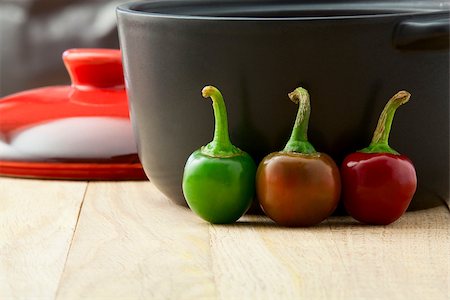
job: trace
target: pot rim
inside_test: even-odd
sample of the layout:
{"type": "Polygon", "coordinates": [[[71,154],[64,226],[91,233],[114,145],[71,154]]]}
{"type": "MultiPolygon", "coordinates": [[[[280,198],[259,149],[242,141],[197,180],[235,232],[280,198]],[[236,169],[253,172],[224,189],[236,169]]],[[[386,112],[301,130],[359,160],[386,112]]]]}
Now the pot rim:
{"type": "MultiPolygon", "coordinates": [[[[450,5],[443,2],[434,2],[434,4],[423,5],[425,2],[416,2],[414,6],[402,5],[398,2],[389,6],[389,2],[384,3],[385,6],[379,6],[381,2],[375,3],[359,2],[351,1],[335,4],[336,10],[353,10],[355,11],[368,12],[360,14],[319,16],[281,17],[220,16],[191,15],[180,13],[149,12],[137,9],[145,5],[148,7],[161,8],[161,4],[165,8],[174,8],[181,3],[183,6],[192,5],[195,9],[195,5],[204,4],[213,5],[220,8],[220,4],[240,5],[238,1],[220,1],[215,2],[195,1],[163,1],[157,0],[155,1],[138,1],[130,2],[119,5],[116,9],[118,14],[133,15],[143,17],[167,19],[188,20],[219,21],[308,21],[331,20],[371,19],[405,16],[429,15],[446,12],[450,12],[450,5]],[[349,9],[348,4],[360,5],[349,9]],[[381,11],[385,13],[377,13],[372,11],[381,11]]],[[[324,4],[319,2],[319,4],[311,4],[310,6],[316,5],[318,10],[323,10],[324,4]]],[[[247,3],[256,6],[267,4],[263,2],[249,2],[247,3]]],[[[278,4],[273,1],[268,4],[278,4]]],[[[297,3],[300,5],[309,5],[302,3],[297,3]]],[[[406,2],[411,4],[411,1],[406,2]]]]}

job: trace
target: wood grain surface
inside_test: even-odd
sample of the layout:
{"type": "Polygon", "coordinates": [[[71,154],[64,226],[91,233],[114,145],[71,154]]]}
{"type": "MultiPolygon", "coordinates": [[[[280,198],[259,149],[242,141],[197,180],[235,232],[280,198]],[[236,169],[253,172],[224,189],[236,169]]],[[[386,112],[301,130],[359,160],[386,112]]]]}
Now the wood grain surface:
{"type": "Polygon", "coordinates": [[[397,222],[388,226],[363,226],[348,217],[332,217],[316,227],[295,229],[279,227],[263,216],[245,216],[235,225],[209,225],[198,218],[187,209],[173,204],[160,194],[150,182],[100,182],[76,183],[12,179],[0,179],[0,299],[300,299],[450,299],[450,213],[444,202],[435,199],[426,205],[417,205],[397,222]],[[78,223],[77,215],[81,205],[78,223]]]}
{"type": "Polygon", "coordinates": [[[192,216],[189,210],[172,205],[148,182],[138,183],[90,183],[78,226],[57,296],[58,299],[77,299],[86,297],[110,299],[115,298],[140,299],[163,299],[169,296],[173,299],[202,299],[213,298],[216,292],[214,286],[214,277],[211,271],[211,258],[207,224],[192,216]]]}
{"type": "Polygon", "coordinates": [[[86,188],[87,182],[63,182],[53,183],[45,181],[12,179],[1,178],[0,183],[0,299],[50,299],[54,298],[62,273],[77,222],[79,212],[86,188]]]}

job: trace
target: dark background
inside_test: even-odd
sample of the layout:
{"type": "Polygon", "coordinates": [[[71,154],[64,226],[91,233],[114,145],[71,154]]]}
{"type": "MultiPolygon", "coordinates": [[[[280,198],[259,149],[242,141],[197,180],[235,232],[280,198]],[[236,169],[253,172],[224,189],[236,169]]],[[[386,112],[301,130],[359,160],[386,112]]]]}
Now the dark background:
{"type": "Polygon", "coordinates": [[[19,0],[0,0],[0,97],[13,93],[37,87],[66,84],[71,82],[62,61],[61,56],[64,50],[71,48],[119,48],[117,33],[115,9],[119,4],[130,1],[124,0],[19,0]]]}

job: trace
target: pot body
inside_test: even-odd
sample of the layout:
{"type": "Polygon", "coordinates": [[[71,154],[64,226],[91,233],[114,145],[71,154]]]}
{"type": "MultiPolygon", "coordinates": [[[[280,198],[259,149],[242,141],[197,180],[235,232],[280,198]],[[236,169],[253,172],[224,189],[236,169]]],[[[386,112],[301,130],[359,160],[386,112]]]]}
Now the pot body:
{"type": "MultiPolygon", "coordinates": [[[[354,11],[325,13],[319,12],[318,16],[295,17],[295,11],[289,15],[264,17],[269,11],[276,12],[277,4],[263,1],[260,7],[252,1],[243,1],[246,8],[257,7],[268,10],[255,17],[208,16],[200,17],[151,13],[156,4],[128,4],[118,8],[119,36],[123,57],[131,117],[138,143],[139,155],[147,174],[158,188],[171,199],[179,203],[185,202],[180,188],[184,164],[192,152],[212,139],[214,121],[210,105],[206,105],[200,94],[203,85],[212,84],[221,89],[227,102],[231,140],[235,145],[248,152],[258,162],[268,153],[282,149],[289,137],[297,109],[288,99],[287,93],[301,85],[310,90],[312,110],[309,133],[310,140],[318,151],[330,154],[339,164],[346,154],[362,148],[369,143],[380,112],[388,99],[399,90],[404,89],[412,93],[412,100],[397,113],[391,136],[391,146],[411,158],[417,169],[419,185],[448,199],[449,165],[449,62],[448,38],[428,39],[431,34],[412,36],[404,24],[413,20],[448,18],[448,12],[417,10],[398,13],[377,12],[360,15],[354,11]]],[[[172,8],[184,7],[173,3],[172,8]]],[[[167,6],[170,12],[171,5],[169,0],[167,6]]]]}

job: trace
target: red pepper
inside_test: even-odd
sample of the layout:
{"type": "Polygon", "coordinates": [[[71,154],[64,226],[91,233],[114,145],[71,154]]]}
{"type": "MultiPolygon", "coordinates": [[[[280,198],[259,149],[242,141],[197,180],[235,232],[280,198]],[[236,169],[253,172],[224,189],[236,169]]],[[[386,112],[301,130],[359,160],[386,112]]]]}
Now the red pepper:
{"type": "Polygon", "coordinates": [[[347,211],[352,217],[361,222],[369,224],[386,225],[392,223],[402,216],[408,207],[416,190],[417,182],[415,169],[410,159],[406,156],[400,154],[388,145],[388,139],[394,115],[397,108],[409,100],[410,94],[405,91],[400,91],[389,100],[380,116],[371,144],[367,147],[346,157],[341,167],[342,191],[344,204],[347,211]]]}

